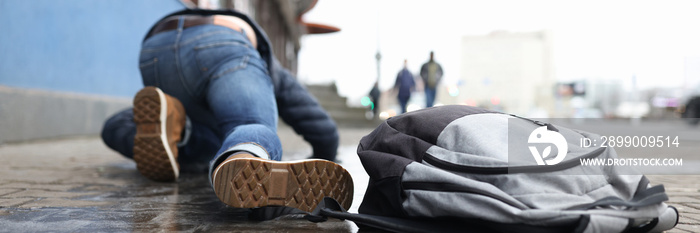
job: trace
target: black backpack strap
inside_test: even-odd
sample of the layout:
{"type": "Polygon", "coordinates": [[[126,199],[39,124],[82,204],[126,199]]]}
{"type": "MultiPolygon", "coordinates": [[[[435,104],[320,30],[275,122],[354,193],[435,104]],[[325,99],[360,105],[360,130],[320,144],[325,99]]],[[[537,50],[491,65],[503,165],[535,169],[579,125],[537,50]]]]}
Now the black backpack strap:
{"type": "Polygon", "coordinates": [[[588,224],[590,218],[586,215],[582,215],[580,219],[573,224],[567,226],[547,227],[536,226],[521,224],[505,224],[476,219],[458,219],[454,218],[434,219],[410,219],[364,214],[358,214],[350,213],[343,209],[337,201],[327,196],[312,212],[304,217],[308,220],[314,222],[321,222],[326,221],[328,217],[353,221],[361,228],[371,228],[394,232],[464,232],[469,233],[502,232],[539,232],[548,233],[571,232],[582,232],[588,224]]]}
{"type": "Polygon", "coordinates": [[[335,199],[328,197],[324,197],[322,200],[313,211],[304,217],[306,219],[312,222],[322,222],[327,221],[327,217],[333,217],[343,220],[346,218],[340,218],[333,214],[334,212],[345,213],[349,214],[335,199]]]}
{"type": "Polygon", "coordinates": [[[636,233],[659,232],[663,232],[671,229],[675,227],[679,220],[679,214],[677,209],[673,206],[669,206],[664,213],[662,213],[659,217],[655,218],[647,224],[640,226],[633,227],[629,227],[624,233],[636,233]]]}
{"type": "Polygon", "coordinates": [[[309,213],[295,208],[283,206],[267,206],[265,207],[255,208],[251,209],[248,215],[248,219],[255,221],[265,221],[274,219],[282,216],[291,215],[305,215],[309,213]]]}
{"type": "Polygon", "coordinates": [[[321,203],[309,215],[305,216],[306,219],[313,222],[321,222],[326,221],[328,217],[352,221],[362,228],[367,228],[367,227],[394,232],[469,232],[471,231],[457,230],[458,228],[451,228],[444,229],[433,222],[429,224],[425,222],[398,218],[361,214],[353,214],[348,212],[341,207],[337,201],[329,197],[325,197],[321,203]]]}

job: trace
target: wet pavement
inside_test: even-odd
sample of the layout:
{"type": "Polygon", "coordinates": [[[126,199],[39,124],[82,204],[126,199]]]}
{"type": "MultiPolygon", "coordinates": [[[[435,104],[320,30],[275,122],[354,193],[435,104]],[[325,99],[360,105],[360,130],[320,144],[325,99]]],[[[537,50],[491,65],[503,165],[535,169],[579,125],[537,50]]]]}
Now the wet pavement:
{"type": "MultiPolygon", "coordinates": [[[[0,145],[0,232],[18,232],[57,231],[64,232],[157,231],[208,232],[212,231],[257,232],[358,232],[357,225],[348,221],[332,220],[322,223],[311,223],[298,216],[290,216],[263,222],[252,221],[247,218],[248,211],[227,207],[218,200],[209,186],[206,175],[199,173],[183,173],[177,183],[164,183],[154,182],[142,177],[136,170],[134,163],[109,149],[96,137],[85,137],[0,145]]],[[[651,175],[650,178],[654,184],[663,183],[671,199],[668,204],[676,206],[682,214],[679,225],[670,232],[700,232],[700,175],[651,175]]],[[[352,174],[355,185],[354,201],[350,211],[356,213],[365,191],[368,179],[355,153],[358,140],[373,129],[347,128],[341,130],[341,144],[339,156],[340,163],[352,174]]],[[[311,153],[311,149],[289,129],[281,128],[280,132],[285,152],[284,160],[303,159],[311,153]]]]}
{"type": "MultiPolygon", "coordinates": [[[[309,222],[296,215],[261,222],[248,220],[248,210],[231,208],[220,202],[210,187],[206,175],[202,173],[182,173],[177,183],[153,182],[141,176],[137,171],[134,163],[106,147],[98,137],[87,137],[35,142],[0,146],[0,227],[0,232],[53,231],[69,232],[120,231],[172,231],[195,232],[205,231],[280,232],[355,232],[359,230],[352,222],[336,220],[320,223],[309,222]]],[[[355,181],[355,198],[350,211],[356,212],[365,189],[368,178],[355,154],[356,144],[349,144],[350,140],[356,142],[372,129],[349,129],[341,138],[340,163],[349,170],[355,181]]],[[[297,136],[288,129],[281,129],[280,134],[284,142],[285,160],[303,159],[311,153],[311,149],[297,136]]]]}

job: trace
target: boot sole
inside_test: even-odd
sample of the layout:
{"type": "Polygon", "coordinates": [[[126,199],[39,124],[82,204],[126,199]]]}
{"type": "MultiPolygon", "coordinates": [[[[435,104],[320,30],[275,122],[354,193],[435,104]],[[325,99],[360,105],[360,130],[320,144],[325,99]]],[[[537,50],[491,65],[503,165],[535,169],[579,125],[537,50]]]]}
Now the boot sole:
{"type": "Polygon", "coordinates": [[[152,87],[146,87],[137,93],[134,99],[134,121],[137,126],[137,132],[134,139],[134,160],[140,173],[147,178],[158,181],[173,181],[177,179],[179,175],[178,165],[168,143],[166,135],[166,121],[167,113],[165,95],[160,89],[152,87]]]}
{"type": "Polygon", "coordinates": [[[325,196],[335,198],[346,210],[351,206],[353,197],[353,182],[349,173],[339,165],[325,160],[306,160],[291,162],[282,162],[258,159],[241,158],[226,161],[219,165],[213,175],[213,181],[215,193],[220,200],[231,207],[242,208],[251,208],[267,206],[282,206],[293,207],[310,213],[325,196]]]}

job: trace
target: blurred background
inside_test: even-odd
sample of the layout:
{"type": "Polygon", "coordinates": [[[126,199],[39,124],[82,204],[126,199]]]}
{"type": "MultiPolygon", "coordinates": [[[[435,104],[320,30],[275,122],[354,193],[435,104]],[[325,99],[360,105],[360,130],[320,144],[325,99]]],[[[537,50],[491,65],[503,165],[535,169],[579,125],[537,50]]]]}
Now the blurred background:
{"type": "MultiPolygon", "coordinates": [[[[256,1],[252,0],[202,0],[195,4],[203,8],[232,8],[252,16],[270,36],[277,57],[315,95],[341,126],[376,126],[379,122],[400,112],[394,88],[396,77],[406,59],[408,70],[415,75],[417,85],[409,101],[408,111],[425,108],[424,85],[419,76],[420,67],[428,60],[431,50],[445,73],[437,88],[436,105],[461,104],[487,108],[535,118],[671,119],[700,117],[700,31],[693,22],[700,22],[698,1],[600,1],[566,2],[550,0],[523,1],[371,0],[339,1],[285,0],[256,1]],[[375,81],[381,94],[378,100],[368,98],[375,81]]],[[[157,20],[174,11],[196,6],[193,2],[173,0],[125,1],[60,0],[40,1],[0,0],[0,21],[4,32],[0,34],[0,143],[97,133],[109,115],[129,105],[132,97],[142,86],[137,64],[140,44],[147,31],[157,20]]]]}
{"type": "MultiPolygon", "coordinates": [[[[408,69],[417,75],[422,64],[428,60],[428,52],[434,51],[436,60],[444,68],[444,76],[437,93],[436,104],[462,104],[485,107],[531,117],[551,117],[622,118],[637,117],[650,118],[673,117],[697,94],[700,83],[700,32],[692,23],[700,21],[700,16],[692,11],[700,6],[696,1],[586,1],[582,2],[532,1],[321,1],[314,10],[305,15],[305,19],[329,22],[342,28],[338,33],[304,38],[300,59],[299,77],[307,83],[336,83],[341,94],[348,97],[352,105],[359,104],[378,77],[381,91],[391,90],[404,59],[408,59],[408,69]]],[[[393,114],[399,110],[395,98],[385,92],[381,111],[393,114]]],[[[423,94],[419,89],[411,98],[409,111],[424,107],[423,94]]],[[[697,113],[691,113],[690,117],[698,117],[697,113]]]]}

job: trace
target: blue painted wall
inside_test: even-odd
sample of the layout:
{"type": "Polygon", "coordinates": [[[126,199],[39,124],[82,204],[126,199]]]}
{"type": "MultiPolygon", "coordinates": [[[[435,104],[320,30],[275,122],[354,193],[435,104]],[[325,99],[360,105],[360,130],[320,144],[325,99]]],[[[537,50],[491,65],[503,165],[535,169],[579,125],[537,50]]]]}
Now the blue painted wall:
{"type": "Polygon", "coordinates": [[[138,65],[138,58],[141,41],[149,28],[159,19],[167,14],[184,8],[183,3],[175,0],[0,0],[0,85],[16,87],[46,89],[60,91],[129,97],[136,93],[142,86],[138,65]]]}

